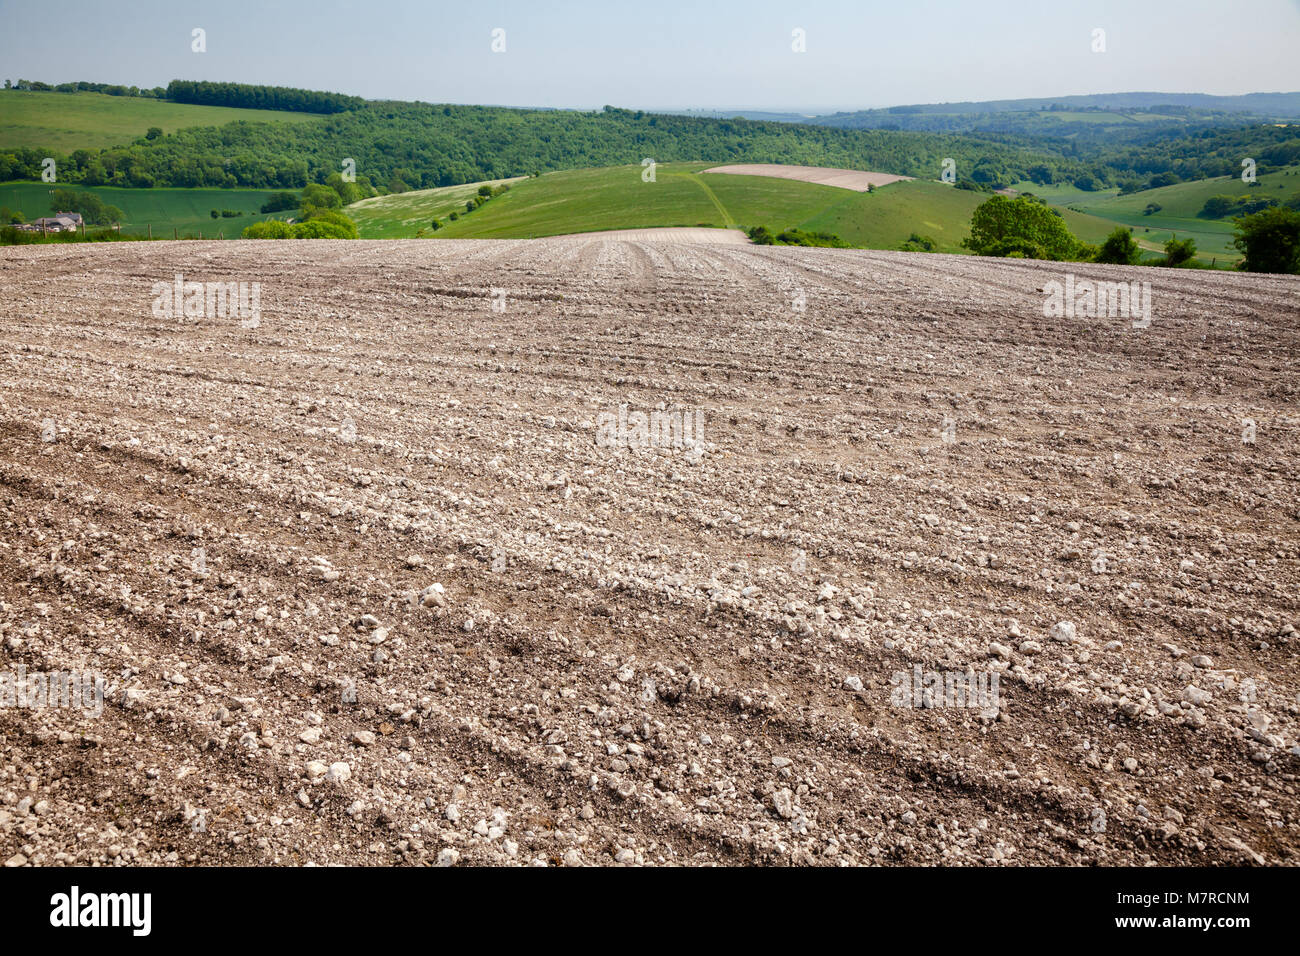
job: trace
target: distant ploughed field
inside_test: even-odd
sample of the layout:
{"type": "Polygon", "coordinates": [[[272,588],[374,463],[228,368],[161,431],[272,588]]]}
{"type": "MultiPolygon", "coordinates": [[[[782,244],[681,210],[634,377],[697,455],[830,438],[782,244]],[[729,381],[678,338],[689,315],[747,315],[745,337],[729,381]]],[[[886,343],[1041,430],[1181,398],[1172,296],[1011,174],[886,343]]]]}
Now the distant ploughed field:
{"type": "Polygon", "coordinates": [[[0,672],[103,674],[108,698],[97,708],[0,706],[0,861],[39,863],[944,864],[1297,863],[1300,611],[1300,281],[1290,278],[897,253],[596,239],[502,241],[137,243],[0,249],[0,672]],[[1044,317],[1045,287],[1074,277],[1151,282],[1152,319],[1044,317]],[[188,281],[248,283],[249,313],[159,315],[178,272],[188,281]]]}
{"type": "Polygon", "coordinates": [[[771,177],[794,180],[847,189],[859,192],[867,192],[869,187],[888,185],[894,182],[910,180],[914,177],[884,173],[837,168],[817,167],[777,164],[734,164],[709,168],[702,172],[711,173],[771,177]]]}

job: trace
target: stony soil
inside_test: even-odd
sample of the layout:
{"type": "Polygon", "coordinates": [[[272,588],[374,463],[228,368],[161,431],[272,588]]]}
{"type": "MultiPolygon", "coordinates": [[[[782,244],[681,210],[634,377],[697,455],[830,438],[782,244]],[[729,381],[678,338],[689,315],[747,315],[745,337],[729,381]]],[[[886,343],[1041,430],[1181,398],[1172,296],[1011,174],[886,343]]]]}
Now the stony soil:
{"type": "Polygon", "coordinates": [[[562,239],[522,241],[140,243],[0,249],[0,671],[91,668],[111,683],[104,710],[0,708],[0,862],[146,864],[1296,864],[1299,859],[1300,387],[1296,366],[1300,281],[1289,278],[839,250],[562,239]],[[1043,318],[1043,285],[1064,273],[1152,282],[1154,322],[1043,318]],[[260,281],[262,320],[154,318],[151,286],[180,272],[191,281],[260,281]],[[618,406],[700,410],[703,450],[602,448],[596,420],[618,406]],[[903,708],[890,702],[891,676],[915,667],[998,672],[998,708],[903,708]]]}

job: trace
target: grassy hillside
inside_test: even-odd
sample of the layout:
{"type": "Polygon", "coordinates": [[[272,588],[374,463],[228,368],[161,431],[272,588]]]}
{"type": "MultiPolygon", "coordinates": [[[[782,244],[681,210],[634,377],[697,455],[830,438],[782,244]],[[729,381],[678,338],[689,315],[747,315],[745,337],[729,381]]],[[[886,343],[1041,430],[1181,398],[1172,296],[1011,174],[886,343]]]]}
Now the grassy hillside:
{"type": "Polygon", "coordinates": [[[838,202],[798,225],[803,230],[831,232],[854,245],[870,248],[894,249],[914,232],[936,239],[941,252],[963,252],[959,242],[967,235],[972,211],[988,196],[930,181],[914,180],[895,183],[877,189],[871,193],[848,193],[838,202]]]}
{"type": "Polygon", "coordinates": [[[1070,187],[1037,186],[1031,183],[1020,183],[1015,188],[1033,192],[1059,207],[1071,207],[1062,210],[1073,231],[1082,238],[1098,241],[1074,226],[1081,212],[1109,222],[1117,222],[1134,227],[1134,235],[1145,248],[1158,249],[1171,237],[1195,239],[1199,259],[1208,262],[1215,258],[1221,263],[1227,258],[1235,261],[1240,255],[1232,244],[1234,227],[1231,218],[1219,220],[1202,218],[1197,215],[1208,199],[1216,195],[1284,200],[1300,195],[1300,168],[1290,168],[1260,175],[1256,187],[1248,186],[1237,176],[1192,181],[1120,196],[1113,190],[1086,192],[1070,187]],[[1162,206],[1158,212],[1146,216],[1145,210],[1150,203],[1162,206]]]}
{"type": "MultiPolygon", "coordinates": [[[[510,190],[470,214],[463,213],[464,200],[476,190],[474,185],[422,191],[367,200],[347,208],[357,218],[364,237],[414,236],[435,215],[443,217],[454,208],[463,214],[435,233],[438,238],[524,238],[603,230],[681,226],[746,227],[764,225],[775,231],[791,227],[833,233],[853,246],[894,249],[914,232],[934,237],[942,251],[960,252],[974,208],[988,196],[921,179],[897,183],[864,193],[773,177],[699,175],[713,163],[659,164],[654,184],[641,181],[641,166],[618,166],[551,173],[515,183],[510,190]]],[[[1116,223],[1067,210],[1063,211],[1073,232],[1091,241],[1101,240],[1116,223]]]]}
{"type": "Polygon", "coordinates": [[[124,145],[144,136],[150,127],[159,127],[167,134],[183,128],[219,126],[236,121],[298,123],[319,118],[316,114],[179,104],[150,98],[117,96],[86,92],[60,93],[0,90],[0,148],[41,147],[64,152],[80,149],[95,149],[124,145]]]}
{"type": "MultiPolygon", "coordinates": [[[[221,230],[226,238],[237,238],[244,227],[255,221],[292,216],[293,212],[264,215],[258,211],[273,190],[151,188],[137,189],[72,186],[73,191],[94,193],[105,202],[121,209],[126,217],[122,225],[123,234],[146,235],[151,223],[154,237],[171,238],[175,229],[181,236],[201,234],[214,239],[221,230]],[[214,208],[221,210],[237,210],[245,214],[232,218],[212,219],[209,212],[214,208]]],[[[56,212],[50,206],[51,186],[41,183],[11,183],[0,183],[0,205],[21,211],[28,220],[56,212]]]]}
{"type": "MultiPolygon", "coordinates": [[[[769,226],[776,229],[806,225],[840,208],[832,224],[852,234],[840,236],[855,245],[895,245],[907,238],[908,228],[897,234],[907,216],[901,209],[909,204],[888,201],[888,224],[863,230],[861,202],[869,196],[827,186],[759,176],[700,176],[710,163],[665,163],[655,168],[655,182],[642,182],[640,165],[568,170],[518,182],[507,192],[471,213],[464,213],[464,200],[474,193],[474,186],[458,186],[365,200],[346,209],[357,218],[363,235],[415,235],[416,229],[428,227],[430,217],[459,209],[460,220],[444,224],[437,238],[525,238],[612,229],[648,229],[657,226],[769,226]]],[[[943,232],[957,233],[971,216],[964,202],[933,212],[930,206],[920,210],[930,219],[944,219],[943,232]]],[[[950,195],[955,191],[935,185],[935,193],[950,195]]],[[[870,198],[887,195],[887,190],[878,190],[870,198]]]]}
{"type": "Polygon", "coordinates": [[[611,229],[709,225],[725,226],[725,218],[693,173],[710,165],[703,163],[659,164],[654,184],[641,181],[642,166],[634,165],[555,172],[521,182],[477,210],[446,226],[436,235],[449,238],[524,238],[611,229]]]}
{"type": "MultiPolygon", "coordinates": [[[[711,163],[659,164],[655,183],[642,182],[640,165],[564,171],[516,182],[510,190],[472,213],[464,214],[464,201],[474,193],[478,184],[412,192],[366,200],[348,207],[364,237],[412,237],[436,215],[445,221],[437,238],[526,238],[604,230],[682,226],[745,227],[764,225],[775,231],[791,227],[834,234],[854,247],[895,249],[914,232],[936,239],[940,251],[961,252],[972,213],[989,196],[926,180],[903,181],[865,193],[772,177],[700,175],[711,163]],[[444,219],[453,208],[461,214],[455,223],[444,219]]],[[[1117,224],[1113,221],[1063,208],[1062,212],[1072,232],[1089,242],[1100,242],[1117,224]]]]}
{"type": "MultiPolygon", "coordinates": [[[[436,218],[445,220],[451,211],[464,212],[466,203],[483,183],[467,184],[412,191],[362,200],[349,206],[345,212],[356,221],[361,238],[413,238],[422,230],[428,231],[432,220],[436,218]]],[[[489,186],[522,182],[523,178],[486,181],[489,186]]]]}
{"type": "MultiPolygon", "coordinates": [[[[699,175],[713,163],[659,164],[655,182],[643,182],[641,165],[634,165],[556,172],[516,183],[509,191],[455,222],[448,222],[436,235],[441,238],[523,238],[614,229],[690,226],[729,227],[763,225],[780,228],[799,225],[857,194],[832,187],[765,177],[699,175]]],[[[367,224],[371,235],[414,235],[409,211],[447,194],[447,190],[434,190],[364,201],[348,208],[349,213],[384,209],[384,233],[374,221],[367,224]]],[[[452,187],[470,195],[475,187],[452,187]]],[[[463,210],[463,196],[460,202],[447,207],[463,210]]],[[[421,215],[418,225],[429,225],[421,215]]]]}

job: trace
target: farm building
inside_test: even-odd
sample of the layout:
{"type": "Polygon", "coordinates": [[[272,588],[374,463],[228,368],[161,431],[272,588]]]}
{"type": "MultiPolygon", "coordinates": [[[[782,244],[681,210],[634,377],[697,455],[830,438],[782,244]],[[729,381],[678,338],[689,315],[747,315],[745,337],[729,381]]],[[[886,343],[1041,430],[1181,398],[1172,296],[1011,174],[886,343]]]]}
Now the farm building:
{"type": "Polygon", "coordinates": [[[25,231],[41,231],[50,232],[73,231],[81,227],[83,222],[82,217],[79,213],[69,212],[57,212],[54,216],[41,218],[19,227],[25,231]]]}

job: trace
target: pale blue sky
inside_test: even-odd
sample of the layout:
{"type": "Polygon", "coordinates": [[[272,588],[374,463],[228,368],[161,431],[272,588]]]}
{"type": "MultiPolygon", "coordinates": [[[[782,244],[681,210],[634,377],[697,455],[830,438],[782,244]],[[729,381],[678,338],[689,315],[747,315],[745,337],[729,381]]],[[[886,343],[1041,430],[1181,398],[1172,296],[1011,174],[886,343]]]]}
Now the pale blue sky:
{"type": "Polygon", "coordinates": [[[81,79],[156,87],[174,78],[220,80],[324,89],[369,97],[445,102],[588,108],[609,104],[635,108],[772,108],[813,112],[900,104],[1148,90],[1225,94],[1300,90],[1300,0],[1014,0],[898,0],[892,4],[873,0],[646,0],[467,0],[455,3],[423,0],[0,0],[0,76],[58,82],[81,79]],[[207,30],[207,53],[190,52],[193,27],[207,30]],[[791,30],[806,30],[807,53],[791,52],[791,30]],[[491,30],[506,30],[506,53],[491,53],[491,30]],[[1106,29],[1106,53],[1091,52],[1093,28],[1106,29]]]}

